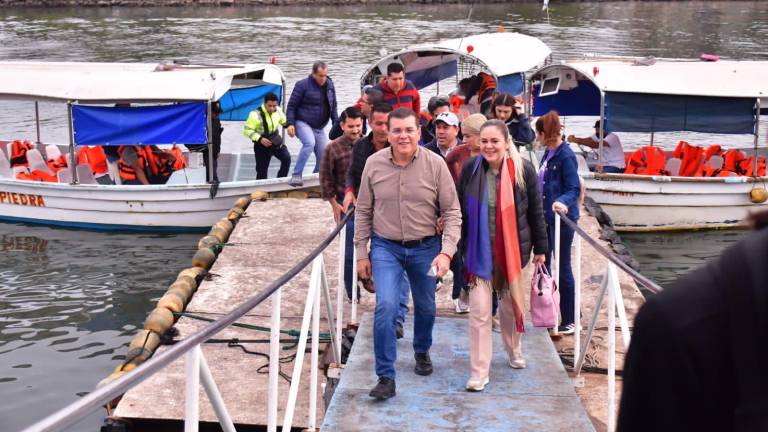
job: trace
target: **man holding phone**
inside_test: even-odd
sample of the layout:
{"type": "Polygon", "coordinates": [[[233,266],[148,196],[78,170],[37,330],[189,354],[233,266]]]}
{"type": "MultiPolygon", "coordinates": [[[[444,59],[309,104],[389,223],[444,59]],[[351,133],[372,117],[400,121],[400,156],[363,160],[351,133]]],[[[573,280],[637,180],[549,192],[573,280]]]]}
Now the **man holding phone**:
{"type": "Polygon", "coordinates": [[[395,396],[396,320],[400,294],[400,280],[405,270],[409,281],[414,304],[414,340],[415,374],[429,376],[433,369],[429,354],[436,311],[435,297],[436,277],[442,277],[448,270],[461,232],[461,212],[454,183],[447,166],[441,158],[432,152],[419,146],[420,129],[416,113],[408,108],[400,108],[391,112],[388,119],[390,147],[377,152],[368,159],[363,171],[356,211],[355,242],[358,259],[358,271],[361,278],[373,277],[376,288],[376,305],[374,323],[374,345],[378,382],[369,395],[377,399],[387,399],[395,396]],[[443,220],[442,237],[437,232],[437,221],[441,216],[443,220]],[[367,246],[369,239],[371,243],[370,258],[367,246]]]}

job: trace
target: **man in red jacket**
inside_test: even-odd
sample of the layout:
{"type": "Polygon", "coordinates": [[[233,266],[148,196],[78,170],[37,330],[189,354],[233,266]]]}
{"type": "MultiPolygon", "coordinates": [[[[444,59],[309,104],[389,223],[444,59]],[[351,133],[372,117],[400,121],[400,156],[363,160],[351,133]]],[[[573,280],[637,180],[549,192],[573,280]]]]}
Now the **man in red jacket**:
{"type": "Polygon", "coordinates": [[[403,65],[399,63],[390,63],[387,68],[387,77],[380,82],[377,87],[383,94],[383,102],[392,106],[393,110],[402,107],[409,108],[418,114],[420,111],[420,95],[418,90],[411,81],[405,79],[405,70],[403,65]]]}

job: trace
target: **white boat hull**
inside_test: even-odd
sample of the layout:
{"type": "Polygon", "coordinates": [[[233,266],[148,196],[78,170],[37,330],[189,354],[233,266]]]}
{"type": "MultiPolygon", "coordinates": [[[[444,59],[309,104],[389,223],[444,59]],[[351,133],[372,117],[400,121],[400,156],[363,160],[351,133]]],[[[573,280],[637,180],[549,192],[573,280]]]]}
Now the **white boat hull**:
{"type": "Polygon", "coordinates": [[[581,173],[587,185],[587,194],[595,200],[611,218],[616,231],[656,231],[731,228],[742,227],[750,212],[768,209],[768,203],[757,204],[750,202],[749,193],[753,186],[764,187],[760,178],[755,186],[745,178],[729,178],[727,182],[723,179],[700,179],[676,177],[660,177],[625,175],[605,175],[597,177],[592,174],[581,173]]]}
{"type": "MultiPolygon", "coordinates": [[[[185,185],[120,186],[114,185],[76,185],[22,181],[9,179],[0,179],[0,219],[5,220],[94,229],[152,231],[193,231],[207,229],[226,214],[238,198],[246,196],[255,191],[274,192],[296,190],[287,184],[288,178],[231,182],[220,183],[216,197],[210,199],[210,184],[185,185]]],[[[304,187],[316,187],[319,183],[317,174],[304,178],[304,187]]]]}

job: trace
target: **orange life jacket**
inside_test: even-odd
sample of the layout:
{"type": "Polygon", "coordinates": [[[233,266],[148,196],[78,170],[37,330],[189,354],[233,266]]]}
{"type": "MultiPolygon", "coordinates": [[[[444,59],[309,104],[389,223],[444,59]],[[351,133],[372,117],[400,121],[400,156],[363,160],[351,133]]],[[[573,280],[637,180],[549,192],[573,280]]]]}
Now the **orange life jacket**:
{"type": "Polygon", "coordinates": [[[695,176],[704,162],[704,150],[700,147],[691,145],[684,141],[680,141],[677,146],[674,152],[674,157],[681,159],[681,164],[678,176],[695,176]]]}
{"type": "Polygon", "coordinates": [[[138,166],[145,170],[147,165],[146,160],[145,151],[143,146],[121,146],[117,148],[120,156],[118,163],[118,168],[120,176],[123,181],[130,181],[138,179],[134,168],[123,160],[122,155],[126,147],[132,147],[136,150],[138,161],[138,166]]]}
{"type": "Polygon", "coordinates": [[[713,156],[721,156],[723,155],[723,151],[720,145],[717,144],[713,144],[708,147],[705,152],[706,158],[708,160],[713,156]]]}
{"type": "Polygon", "coordinates": [[[736,149],[732,149],[725,152],[724,156],[723,171],[733,172],[738,174],[739,168],[739,164],[746,158],[745,154],[742,150],[736,149]]]}
{"type": "Polygon", "coordinates": [[[465,99],[463,96],[457,95],[453,95],[449,97],[449,102],[451,109],[452,112],[457,113],[462,105],[465,103],[465,99]]]}
{"type": "Polygon", "coordinates": [[[755,156],[751,156],[748,158],[743,160],[739,165],[740,172],[744,175],[749,176],[757,176],[761,177],[766,175],[766,161],[765,156],[760,156],[757,161],[757,172],[755,172],[755,156]]]}
{"type": "Polygon", "coordinates": [[[482,72],[478,74],[482,79],[482,81],[478,91],[478,102],[481,104],[485,102],[492,97],[495,92],[496,88],[496,82],[494,78],[489,74],[482,72]],[[490,94],[486,95],[487,91],[490,94]]]}
{"type": "Polygon", "coordinates": [[[98,175],[104,174],[108,172],[108,165],[106,155],[101,145],[92,147],[85,146],[80,149],[78,157],[78,164],[88,164],[93,174],[98,175]]]}
{"type": "Polygon", "coordinates": [[[47,164],[49,168],[53,173],[57,173],[59,170],[68,167],[67,156],[63,154],[57,157],[56,159],[48,160],[47,164]]]}
{"type": "Polygon", "coordinates": [[[16,178],[20,180],[33,181],[51,182],[55,183],[59,181],[56,176],[40,170],[32,170],[31,173],[22,172],[16,173],[16,178]]]}
{"type": "Polygon", "coordinates": [[[174,171],[180,170],[186,168],[187,164],[185,159],[181,150],[177,145],[173,145],[171,152],[174,156],[175,160],[172,167],[174,171]]]}
{"type": "Polygon", "coordinates": [[[654,146],[645,146],[630,154],[626,167],[625,172],[626,174],[657,175],[662,174],[666,161],[664,152],[661,148],[654,146]]]}
{"type": "Polygon", "coordinates": [[[31,142],[27,140],[23,141],[19,140],[14,140],[11,145],[11,152],[10,163],[11,167],[18,166],[28,166],[27,152],[33,148],[31,142]]]}

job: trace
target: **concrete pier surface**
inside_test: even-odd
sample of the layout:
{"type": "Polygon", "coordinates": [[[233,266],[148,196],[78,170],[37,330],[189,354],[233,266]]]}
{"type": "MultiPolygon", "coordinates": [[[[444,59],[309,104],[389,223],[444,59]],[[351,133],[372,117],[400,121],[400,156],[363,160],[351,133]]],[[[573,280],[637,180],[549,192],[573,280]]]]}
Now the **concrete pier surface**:
{"type": "MultiPolygon", "coordinates": [[[[334,226],[329,205],[320,199],[281,198],[253,202],[238,224],[225,247],[189,305],[186,312],[215,319],[260,291],[309,253],[330,231],[334,226]]],[[[267,405],[267,357],[244,352],[245,350],[268,354],[268,345],[254,340],[268,340],[270,334],[249,329],[231,327],[217,336],[219,340],[239,339],[241,347],[228,347],[226,343],[207,343],[202,349],[234,422],[243,425],[265,425],[267,405]]],[[[179,420],[184,418],[184,359],[180,360],[130,391],[123,398],[113,415],[136,420],[145,419],[179,420]]],[[[449,402],[455,405],[469,394],[461,389],[468,375],[468,330],[467,315],[456,315],[451,298],[451,280],[449,276],[436,296],[439,323],[436,327],[436,337],[450,336],[452,340],[447,352],[433,353],[433,361],[446,362],[453,358],[454,375],[445,382],[447,394],[455,396],[449,402]]],[[[584,373],[585,386],[575,390],[596,430],[605,430],[607,418],[607,382],[604,374],[584,373]]],[[[582,250],[582,325],[586,328],[607,261],[584,243],[582,250]]],[[[282,290],[281,329],[296,329],[300,327],[311,271],[309,266],[282,290]]],[[[357,314],[369,314],[361,324],[362,344],[354,344],[355,352],[372,351],[372,342],[363,336],[370,331],[370,318],[375,305],[375,295],[363,291],[357,314]]],[[[294,427],[307,428],[309,367],[309,354],[305,358],[294,427]]],[[[323,253],[335,312],[338,280],[338,246],[336,241],[323,253]]],[[[620,278],[630,324],[643,299],[634,282],[622,274],[620,278]]],[[[598,324],[599,331],[588,351],[604,368],[607,364],[606,341],[606,318],[604,309],[598,324]]],[[[238,322],[268,327],[271,310],[270,301],[266,301],[238,322]]],[[[202,321],[182,316],[176,324],[180,340],[206,324],[202,321]]],[[[599,235],[599,224],[584,211],[578,224],[596,239],[599,235]]],[[[201,388],[201,421],[216,422],[216,417],[201,388]]],[[[401,341],[398,366],[405,369],[412,360],[412,349],[401,341]]],[[[281,423],[289,386],[288,381],[280,378],[279,417],[281,423]]],[[[547,338],[541,330],[533,329],[523,337],[524,347],[547,338]]],[[[348,371],[373,376],[373,363],[367,360],[348,371]]],[[[293,369],[292,350],[284,350],[282,371],[290,375],[293,369]]],[[[566,352],[572,347],[572,336],[567,336],[554,343],[555,349],[566,352]]],[[[623,349],[620,332],[617,332],[617,370],[623,366],[623,349]]],[[[529,350],[526,355],[529,365],[539,363],[539,350],[529,350]]],[[[322,398],[318,397],[318,425],[322,424],[324,408],[322,398]]],[[[361,391],[373,385],[373,381],[368,379],[354,383],[361,391]]],[[[328,331],[325,315],[325,305],[321,305],[321,331],[328,331]]],[[[503,349],[498,339],[494,346],[495,356],[503,356],[503,349]]],[[[344,324],[349,321],[350,302],[345,301],[344,324]]],[[[530,281],[532,266],[527,266],[522,277],[530,281]]],[[[505,365],[494,359],[493,374],[505,365]]],[[[553,362],[557,357],[551,352],[546,354],[546,361],[553,362]]],[[[359,403],[368,403],[368,396],[361,393],[359,403]]],[[[366,416],[365,409],[349,415],[366,416]]],[[[574,399],[564,402],[563,408],[572,406],[574,399]]],[[[398,388],[399,395],[408,393],[408,388],[398,388]]],[[[513,395],[505,403],[516,404],[513,395]]],[[[617,385],[617,402],[621,386],[617,385]]],[[[533,375],[533,369],[524,371],[533,375]]]]}

